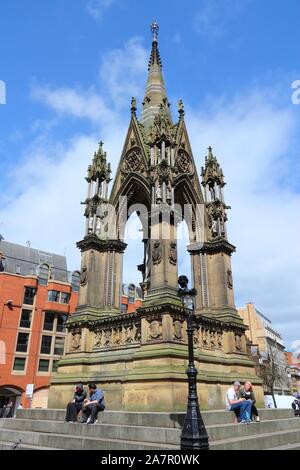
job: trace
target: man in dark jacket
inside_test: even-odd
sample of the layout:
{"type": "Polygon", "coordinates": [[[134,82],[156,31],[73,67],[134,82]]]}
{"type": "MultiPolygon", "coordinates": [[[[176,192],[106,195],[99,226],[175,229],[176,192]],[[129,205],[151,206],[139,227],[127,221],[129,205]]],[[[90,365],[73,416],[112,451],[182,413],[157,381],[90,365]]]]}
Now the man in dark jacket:
{"type": "Polygon", "coordinates": [[[104,395],[103,391],[97,388],[96,384],[88,384],[89,392],[89,398],[84,404],[82,411],[82,423],[93,424],[96,422],[98,413],[100,411],[104,411],[105,407],[104,395]]]}
{"type": "Polygon", "coordinates": [[[74,394],[73,399],[72,401],[68,403],[67,408],[65,420],[67,422],[77,422],[77,418],[78,414],[82,408],[87,395],[85,391],[84,390],[83,385],[84,384],[80,383],[75,386],[75,390],[74,394]]]}

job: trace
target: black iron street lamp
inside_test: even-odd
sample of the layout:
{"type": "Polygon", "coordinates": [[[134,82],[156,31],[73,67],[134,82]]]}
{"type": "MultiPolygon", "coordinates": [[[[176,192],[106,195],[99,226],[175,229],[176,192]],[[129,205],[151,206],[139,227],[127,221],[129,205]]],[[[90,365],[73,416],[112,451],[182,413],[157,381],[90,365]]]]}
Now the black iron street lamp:
{"type": "Polygon", "coordinates": [[[188,382],[188,399],[187,410],[182,430],[181,439],[181,449],[188,449],[209,450],[208,437],[200,411],[197,390],[197,370],[194,361],[194,346],[193,342],[194,322],[194,303],[193,299],[197,292],[194,288],[188,290],[188,285],[189,279],[185,276],[180,276],[178,279],[179,288],[178,289],[178,294],[182,299],[183,305],[187,312],[187,317],[188,353],[188,366],[187,370],[188,382]]]}

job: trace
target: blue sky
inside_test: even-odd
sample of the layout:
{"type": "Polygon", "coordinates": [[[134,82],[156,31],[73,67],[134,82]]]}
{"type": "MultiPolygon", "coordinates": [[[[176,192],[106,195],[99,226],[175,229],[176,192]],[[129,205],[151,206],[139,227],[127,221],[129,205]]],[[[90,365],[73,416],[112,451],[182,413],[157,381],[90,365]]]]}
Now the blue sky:
{"type": "MultiPolygon", "coordinates": [[[[146,77],[146,66],[151,45],[149,26],[154,16],[160,24],[159,45],[168,92],[176,116],[176,102],[180,97],[185,101],[187,123],[198,169],[202,165],[208,144],[213,146],[223,168],[227,182],[226,199],[231,207],[228,226],[230,239],[239,249],[233,259],[236,302],[239,306],[250,300],[273,321],[289,345],[299,339],[300,267],[299,231],[300,193],[299,137],[300,107],[291,102],[291,83],[300,78],[299,48],[300,42],[300,0],[189,0],[183,1],[89,0],[2,0],[0,8],[0,79],[5,81],[7,89],[7,105],[0,105],[0,165],[1,175],[0,230],[7,240],[23,243],[31,239],[32,246],[67,254],[70,269],[77,267],[81,261],[74,244],[82,237],[84,226],[80,202],[85,196],[85,171],[99,140],[103,139],[114,169],[117,165],[129,120],[130,97],[135,94],[141,103],[146,77]]],[[[128,281],[139,281],[133,268],[140,260],[131,256],[136,249],[130,247],[126,260],[128,281]]],[[[182,269],[188,269],[186,260],[181,252],[182,269]]]]}

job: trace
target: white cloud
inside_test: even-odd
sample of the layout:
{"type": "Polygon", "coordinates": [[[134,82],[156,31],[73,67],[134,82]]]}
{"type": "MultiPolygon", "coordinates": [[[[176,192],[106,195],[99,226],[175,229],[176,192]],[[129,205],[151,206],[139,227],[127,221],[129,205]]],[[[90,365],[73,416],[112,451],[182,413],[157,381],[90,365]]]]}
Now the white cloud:
{"type": "MultiPolygon", "coordinates": [[[[187,110],[187,119],[193,147],[197,156],[196,160],[199,166],[203,164],[203,149],[212,144],[224,172],[227,184],[225,188],[226,202],[233,207],[228,214],[229,218],[228,227],[230,241],[237,246],[237,253],[232,257],[237,305],[241,306],[247,302],[252,301],[256,307],[273,320],[274,324],[288,340],[297,339],[296,324],[299,331],[300,277],[300,247],[295,238],[300,229],[300,220],[297,216],[300,212],[300,195],[292,183],[293,172],[297,170],[298,161],[295,157],[295,136],[299,119],[291,107],[283,108],[276,105],[268,93],[257,92],[233,99],[220,101],[210,107],[211,112],[194,113],[187,110]]],[[[210,109],[207,103],[204,109],[210,109]]]]}
{"type": "Polygon", "coordinates": [[[89,0],[87,4],[87,10],[90,15],[96,20],[100,20],[103,16],[104,12],[113,5],[116,1],[117,0],[89,0]]]}
{"type": "Polygon", "coordinates": [[[120,108],[126,104],[132,96],[137,97],[141,97],[145,85],[148,53],[142,45],[141,38],[136,37],[131,39],[126,43],[124,48],[113,50],[106,54],[100,69],[100,78],[113,102],[116,107],[120,108]]]}
{"type": "Polygon", "coordinates": [[[88,91],[70,88],[58,88],[48,85],[46,86],[36,85],[32,87],[31,97],[36,100],[44,103],[60,114],[68,114],[78,118],[87,118],[91,120],[96,120],[111,118],[111,112],[104,102],[104,99],[94,91],[88,91]]]}

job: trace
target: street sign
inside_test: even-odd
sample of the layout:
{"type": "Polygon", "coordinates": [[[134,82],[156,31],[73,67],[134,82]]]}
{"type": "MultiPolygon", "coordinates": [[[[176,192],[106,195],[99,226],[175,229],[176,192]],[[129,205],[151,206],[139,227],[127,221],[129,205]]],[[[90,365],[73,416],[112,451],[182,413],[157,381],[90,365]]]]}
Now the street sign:
{"type": "Polygon", "coordinates": [[[34,384],[27,384],[26,387],[26,391],[25,393],[27,398],[32,398],[33,396],[34,384]]]}

